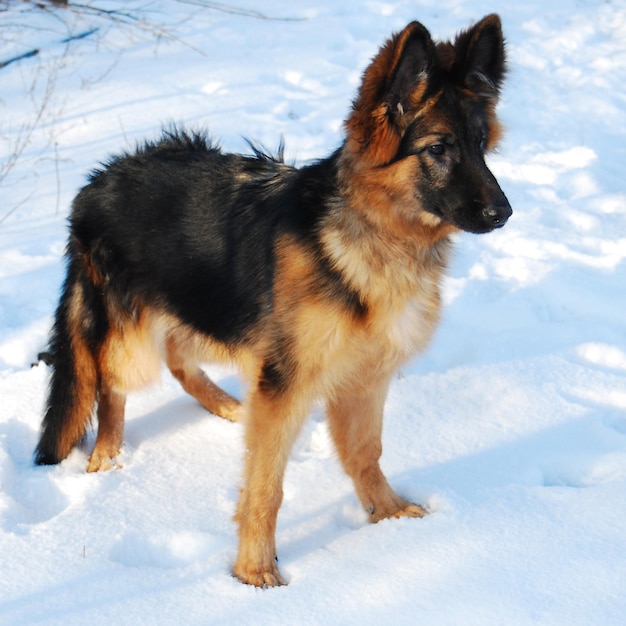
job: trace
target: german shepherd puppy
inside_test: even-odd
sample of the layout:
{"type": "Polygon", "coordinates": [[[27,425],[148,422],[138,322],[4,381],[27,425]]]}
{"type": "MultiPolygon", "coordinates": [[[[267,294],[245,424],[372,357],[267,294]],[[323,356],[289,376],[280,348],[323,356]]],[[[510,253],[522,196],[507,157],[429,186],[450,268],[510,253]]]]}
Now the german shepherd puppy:
{"type": "Polygon", "coordinates": [[[94,172],[73,203],[67,252],[67,273],[50,340],[52,372],[45,416],[36,453],[37,464],[58,464],[84,436],[97,405],[98,434],[87,471],[111,469],[123,443],[125,395],[158,378],[162,359],[185,389],[213,414],[246,423],[245,481],[238,506],[239,550],[233,573],[244,582],[261,587],[285,584],[276,563],[275,532],[284,472],[292,445],[314,399],[325,399],[330,429],[340,458],[370,519],[425,516],[427,510],[396,495],[380,469],[382,417],[389,382],[400,365],[425,348],[439,320],[440,286],[455,232],[486,233],[503,226],[511,214],[509,202],[485,164],[485,154],[502,135],[494,113],[505,71],[504,44],[499,17],[491,14],[449,43],[435,43],[421,23],[414,22],[387,41],[364,73],[362,84],[345,125],[346,137],[340,148],[327,158],[298,170],[255,149],[253,156],[225,154],[205,137],[174,130],[135,152],[112,159],[101,171],[94,172]],[[199,363],[216,360],[238,363],[250,389],[243,405],[209,380],[199,363]]]}

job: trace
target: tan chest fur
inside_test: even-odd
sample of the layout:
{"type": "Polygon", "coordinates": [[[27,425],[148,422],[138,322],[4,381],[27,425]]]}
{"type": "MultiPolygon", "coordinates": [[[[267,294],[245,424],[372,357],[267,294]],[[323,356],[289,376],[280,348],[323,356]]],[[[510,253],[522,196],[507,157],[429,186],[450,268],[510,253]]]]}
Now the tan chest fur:
{"type": "Polygon", "coordinates": [[[324,235],[323,243],[335,269],[339,271],[349,287],[359,294],[367,312],[360,319],[339,307],[320,301],[313,305],[309,302],[297,315],[297,338],[302,347],[307,346],[309,353],[306,359],[329,385],[322,382],[322,387],[332,386],[339,372],[363,377],[375,376],[395,369],[408,359],[425,348],[439,320],[440,300],[440,282],[447,262],[449,243],[446,239],[426,248],[392,239],[379,232],[362,233],[355,239],[343,229],[327,229],[324,235]]]}

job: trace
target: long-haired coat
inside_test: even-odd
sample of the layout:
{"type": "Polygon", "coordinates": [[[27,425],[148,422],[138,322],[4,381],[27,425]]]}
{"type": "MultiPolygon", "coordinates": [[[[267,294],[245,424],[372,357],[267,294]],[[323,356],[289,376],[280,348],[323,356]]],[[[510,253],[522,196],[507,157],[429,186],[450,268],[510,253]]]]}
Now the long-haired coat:
{"type": "Polygon", "coordinates": [[[380,468],[382,416],[389,382],[399,366],[426,346],[439,320],[440,284],[448,260],[451,235],[460,230],[482,234],[504,225],[511,213],[509,203],[485,163],[484,155],[501,137],[495,109],[504,73],[504,46],[499,17],[491,14],[449,43],[434,43],[424,26],[415,21],[388,40],[367,69],[346,125],[343,145],[329,157],[299,170],[258,151],[252,156],[225,154],[202,135],[173,131],[133,153],[117,157],[93,175],[74,201],[67,252],[67,273],[50,341],[52,375],[36,463],[59,463],[83,437],[97,406],[98,433],[87,471],[110,469],[123,442],[125,395],[157,378],[163,360],[185,389],[213,414],[246,422],[246,476],[237,512],[240,546],[233,573],[243,581],[260,587],[285,584],[276,564],[275,531],[285,469],[291,446],[315,398],[325,399],[330,430],[340,458],[371,521],[400,516],[421,517],[427,511],[395,494],[380,468]],[[243,404],[216,386],[199,366],[213,360],[238,363],[250,387],[243,404]]]}

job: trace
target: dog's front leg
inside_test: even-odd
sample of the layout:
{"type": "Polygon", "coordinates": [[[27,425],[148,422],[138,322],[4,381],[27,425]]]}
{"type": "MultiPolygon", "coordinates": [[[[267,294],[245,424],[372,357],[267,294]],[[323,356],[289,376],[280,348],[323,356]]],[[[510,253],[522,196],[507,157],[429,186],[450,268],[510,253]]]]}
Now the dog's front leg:
{"type": "Polygon", "coordinates": [[[287,584],[277,566],[275,535],[277,516],[283,495],[283,478],[290,451],[306,412],[300,409],[283,394],[269,394],[260,390],[251,392],[247,408],[245,482],[241,494],[236,517],[239,527],[239,550],[233,573],[243,582],[260,587],[278,586],[287,584]]]}
{"type": "Polygon", "coordinates": [[[381,443],[383,410],[388,388],[389,377],[381,379],[362,381],[357,385],[343,388],[328,402],[327,410],[330,430],[344,468],[353,480],[357,494],[372,522],[391,517],[422,517],[428,512],[419,505],[411,503],[398,495],[390,486],[379,465],[382,448],[381,443]]]}

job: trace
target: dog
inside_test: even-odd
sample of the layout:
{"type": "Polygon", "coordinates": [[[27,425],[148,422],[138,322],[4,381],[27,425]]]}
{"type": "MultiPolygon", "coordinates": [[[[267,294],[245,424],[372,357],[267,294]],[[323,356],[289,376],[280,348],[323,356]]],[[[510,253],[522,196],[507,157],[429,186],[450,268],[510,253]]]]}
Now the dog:
{"type": "Polygon", "coordinates": [[[275,536],[284,472],[292,445],[314,399],[324,399],[329,428],[340,459],[370,520],[424,516],[428,510],[397,495],[379,468],[383,410],[390,381],[400,366],[427,346],[440,316],[440,284],[447,266],[454,232],[486,233],[503,226],[512,213],[510,204],[485,162],[485,153],[496,146],[502,133],[495,111],[505,73],[505,48],[499,16],[489,15],[448,42],[435,43],[424,26],[414,21],[384,44],[365,72],[346,122],[344,141],[331,156],[297,169],[255,147],[250,156],[225,153],[205,135],[173,128],[130,154],[121,154],[93,173],[73,202],[66,255],[67,271],[51,334],[48,354],[52,367],[48,397],[35,462],[52,465],[63,460],[84,436],[97,406],[97,435],[87,472],[111,469],[123,443],[125,397],[158,377],[163,360],[184,389],[211,413],[246,425],[245,476],[237,511],[239,549],[232,573],[243,582],[260,587],[286,584],[277,566],[275,536]],[[250,388],[243,404],[213,383],[199,365],[211,361],[237,363],[250,388]]]}

